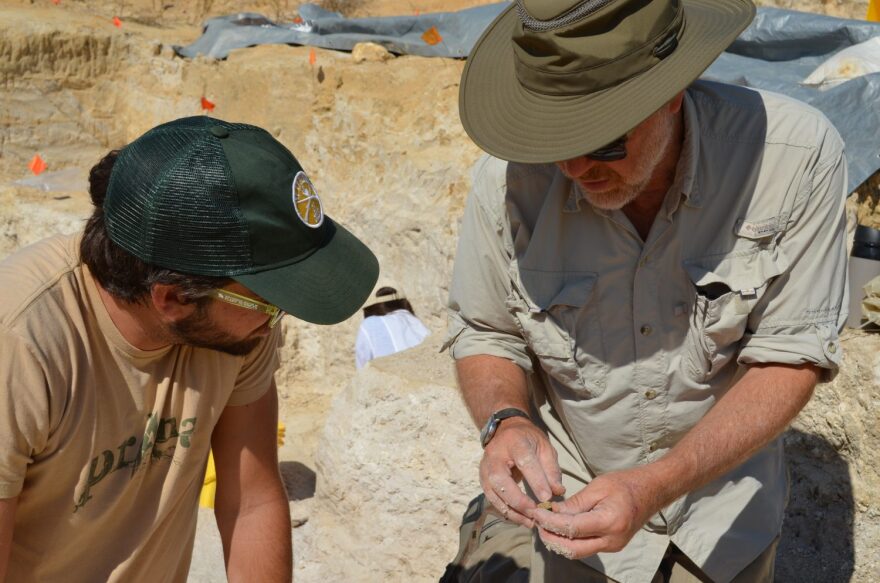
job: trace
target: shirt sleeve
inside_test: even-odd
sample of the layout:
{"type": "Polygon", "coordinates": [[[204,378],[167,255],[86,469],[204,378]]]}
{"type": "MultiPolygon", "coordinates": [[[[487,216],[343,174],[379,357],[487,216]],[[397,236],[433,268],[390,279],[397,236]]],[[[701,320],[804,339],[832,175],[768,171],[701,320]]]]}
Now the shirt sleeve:
{"type": "Polygon", "coordinates": [[[355,346],[355,363],[357,369],[361,369],[373,358],[372,349],[368,334],[364,323],[362,323],[359,328],[356,339],[355,346]]]}
{"type": "Polygon", "coordinates": [[[39,361],[24,342],[6,330],[0,327],[0,498],[12,498],[18,496],[22,489],[27,468],[37,454],[46,448],[50,432],[48,386],[45,373],[39,361]]]}
{"type": "Polygon", "coordinates": [[[235,386],[227,402],[227,406],[237,406],[249,404],[262,397],[271,386],[274,375],[280,365],[280,349],[283,344],[282,326],[280,325],[272,329],[271,333],[263,339],[253,351],[246,356],[237,378],[235,386]]]}
{"type": "Polygon", "coordinates": [[[780,250],[789,262],[788,269],[770,283],[765,294],[750,316],[746,334],[738,358],[739,363],[812,364],[826,370],[822,380],[829,381],[836,375],[842,356],[838,335],[846,320],[848,294],[845,208],[847,173],[842,141],[834,129],[830,127],[820,143],[819,153],[805,178],[793,207],[788,226],[779,243],[780,250]]]}
{"type": "Polygon", "coordinates": [[[473,186],[467,202],[461,226],[448,303],[448,330],[443,349],[447,349],[455,360],[474,355],[489,355],[509,359],[528,372],[532,372],[532,362],[516,321],[506,307],[511,285],[508,273],[513,251],[504,222],[505,164],[498,160],[485,157],[478,162],[474,172],[473,186]]]}

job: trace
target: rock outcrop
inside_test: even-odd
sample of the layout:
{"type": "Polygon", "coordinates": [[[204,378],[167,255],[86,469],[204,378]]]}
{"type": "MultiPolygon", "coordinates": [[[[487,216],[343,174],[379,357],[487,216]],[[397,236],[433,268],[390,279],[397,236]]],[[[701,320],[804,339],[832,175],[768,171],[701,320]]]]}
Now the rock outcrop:
{"type": "Polygon", "coordinates": [[[393,581],[422,582],[436,581],[458,549],[458,526],[467,502],[480,492],[477,472],[481,451],[475,430],[455,388],[451,361],[446,354],[439,354],[439,340],[435,334],[418,347],[391,357],[374,360],[333,400],[318,446],[316,457],[317,483],[315,502],[309,522],[303,528],[301,550],[297,551],[297,577],[305,581],[393,581]]]}

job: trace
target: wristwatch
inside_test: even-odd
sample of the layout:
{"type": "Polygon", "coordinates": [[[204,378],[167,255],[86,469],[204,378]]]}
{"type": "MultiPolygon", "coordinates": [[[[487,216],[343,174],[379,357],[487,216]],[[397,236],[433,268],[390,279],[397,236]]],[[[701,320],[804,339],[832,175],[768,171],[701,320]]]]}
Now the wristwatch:
{"type": "Polygon", "coordinates": [[[522,417],[530,420],[529,414],[519,409],[513,408],[507,408],[492,413],[480,433],[481,444],[484,449],[491,440],[496,432],[500,422],[505,419],[512,417],[522,417]]]}

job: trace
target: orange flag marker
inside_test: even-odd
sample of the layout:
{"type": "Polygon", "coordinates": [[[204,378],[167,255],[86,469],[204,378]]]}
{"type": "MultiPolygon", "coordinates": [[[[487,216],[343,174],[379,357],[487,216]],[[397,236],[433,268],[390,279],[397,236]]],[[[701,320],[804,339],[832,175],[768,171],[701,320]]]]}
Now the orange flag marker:
{"type": "Polygon", "coordinates": [[[112,21],[114,25],[118,28],[121,28],[122,24],[122,22],[119,18],[118,16],[114,16],[112,21]]]}
{"type": "Polygon", "coordinates": [[[314,48],[310,48],[309,57],[309,64],[313,66],[316,62],[316,52],[314,48]]]}
{"type": "Polygon", "coordinates": [[[427,30],[423,33],[421,37],[424,41],[426,43],[430,45],[435,45],[442,42],[443,38],[439,33],[436,27],[433,26],[427,30]]]}
{"type": "Polygon", "coordinates": [[[293,23],[298,24],[302,24],[304,21],[302,17],[298,15],[293,19],[293,23]]]}
{"type": "Polygon", "coordinates": [[[39,155],[40,154],[36,154],[29,164],[29,168],[34,175],[38,175],[47,169],[47,165],[39,155]]]}
{"type": "Polygon", "coordinates": [[[215,107],[215,103],[212,102],[205,97],[201,97],[201,106],[203,110],[209,111],[213,111],[215,107]]]}
{"type": "Polygon", "coordinates": [[[52,1],[54,5],[58,5],[60,4],[60,0],[52,0],[52,1]]]}

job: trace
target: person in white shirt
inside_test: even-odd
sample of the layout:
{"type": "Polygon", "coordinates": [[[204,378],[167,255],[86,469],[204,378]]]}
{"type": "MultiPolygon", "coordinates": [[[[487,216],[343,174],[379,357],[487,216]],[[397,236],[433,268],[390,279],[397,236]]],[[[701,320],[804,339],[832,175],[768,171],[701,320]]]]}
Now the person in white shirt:
{"type": "Polygon", "coordinates": [[[364,319],[358,331],[355,346],[355,355],[356,367],[359,369],[372,359],[390,355],[418,345],[429,335],[429,331],[415,315],[411,305],[400,288],[384,285],[377,288],[367,301],[363,307],[364,319]]]}

